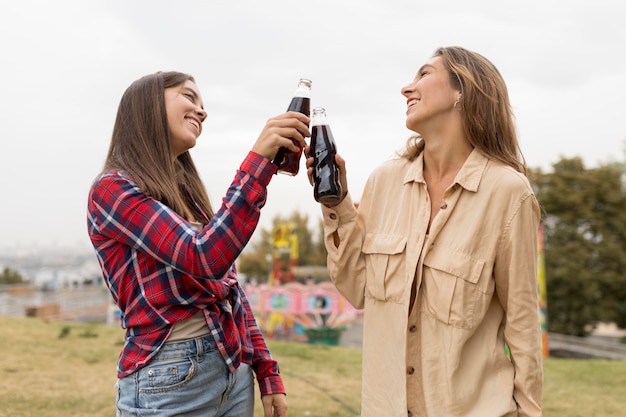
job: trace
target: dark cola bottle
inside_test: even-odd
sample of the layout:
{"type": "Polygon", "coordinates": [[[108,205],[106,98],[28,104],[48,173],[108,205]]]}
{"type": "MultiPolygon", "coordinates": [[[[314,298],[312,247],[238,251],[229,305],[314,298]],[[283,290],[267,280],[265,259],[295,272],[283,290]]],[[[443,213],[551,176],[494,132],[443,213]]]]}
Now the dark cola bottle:
{"type": "MultiPolygon", "coordinates": [[[[300,160],[302,153],[302,147],[296,152],[292,151],[282,146],[278,151],[273,161],[273,162],[278,168],[279,173],[295,176],[299,170],[300,160]]],[[[303,113],[307,116],[310,116],[310,93],[312,82],[307,79],[300,79],[296,90],[287,110],[303,113]]]]}
{"type": "Polygon", "coordinates": [[[326,205],[335,205],[341,201],[342,197],[342,188],[339,174],[339,170],[335,160],[336,150],[336,145],[329,125],[327,121],[325,109],[317,106],[313,111],[312,119],[311,123],[312,127],[310,143],[310,152],[314,159],[313,169],[314,193],[315,200],[326,205]]]}

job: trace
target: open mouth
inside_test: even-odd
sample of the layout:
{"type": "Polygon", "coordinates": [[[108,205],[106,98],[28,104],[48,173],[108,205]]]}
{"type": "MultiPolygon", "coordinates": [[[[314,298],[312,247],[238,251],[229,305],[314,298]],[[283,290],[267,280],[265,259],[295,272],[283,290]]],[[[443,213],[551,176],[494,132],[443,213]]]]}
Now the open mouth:
{"type": "Polygon", "coordinates": [[[186,119],[187,122],[194,126],[197,132],[200,133],[200,128],[199,124],[196,120],[192,119],[186,119]]]}

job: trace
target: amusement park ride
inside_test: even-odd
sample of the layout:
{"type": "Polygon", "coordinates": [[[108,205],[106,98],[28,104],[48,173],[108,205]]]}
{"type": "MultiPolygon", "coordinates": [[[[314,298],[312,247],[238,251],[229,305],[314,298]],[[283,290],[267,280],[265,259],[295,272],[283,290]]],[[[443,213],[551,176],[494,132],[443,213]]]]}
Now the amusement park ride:
{"type": "Polygon", "coordinates": [[[298,269],[298,240],[292,223],[284,223],[276,226],[273,233],[272,252],[272,266],[268,284],[258,285],[251,283],[245,285],[244,289],[261,329],[267,337],[334,345],[338,344],[341,334],[346,327],[360,317],[361,312],[350,305],[329,281],[317,283],[310,277],[305,284],[296,281],[294,272],[298,269]]]}

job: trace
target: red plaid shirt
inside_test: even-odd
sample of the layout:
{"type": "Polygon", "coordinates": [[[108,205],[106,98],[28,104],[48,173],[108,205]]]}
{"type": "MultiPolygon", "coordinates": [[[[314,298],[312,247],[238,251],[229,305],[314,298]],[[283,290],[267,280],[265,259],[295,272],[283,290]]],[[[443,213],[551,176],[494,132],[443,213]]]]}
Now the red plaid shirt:
{"type": "Polygon", "coordinates": [[[232,373],[242,362],[252,365],[257,377],[262,395],[285,392],[277,363],[271,356],[243,291],[238,284],[234,262],[253,234],[266,199],[267,186],[276,170],[275,164],[251,151],[241,165],[219,209],[208,225],[199,231],[167,206],[142,192],[127,174],[117,171],[106,172],[95,181],[90,190],[88,202],[88,230],[108,287],[121,312],[122,327],[126,329],[125,343],[118,362],[118,377],[122,378],[145,366],[167,340],[175,323],[189,318],[201,309],[223,359],[232,373]]]}

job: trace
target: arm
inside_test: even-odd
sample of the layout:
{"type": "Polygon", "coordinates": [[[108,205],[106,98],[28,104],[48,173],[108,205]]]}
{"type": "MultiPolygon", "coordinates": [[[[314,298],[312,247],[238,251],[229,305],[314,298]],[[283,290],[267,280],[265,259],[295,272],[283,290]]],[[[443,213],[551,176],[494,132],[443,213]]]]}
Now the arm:
{"type": "MultiPolygon", "coordinates": [[[[344,197],[342,201],[332,208],[321,204],[323,218],[325,246],[328,252],[327,265],[331,279],[338,290],[355,308],[360,309],[364,308],[364,298],[366,281],[365,266],[365,257],[362,251],[365,234],[365,221],[368,217],[372,200],[369,195],[375,195],[375,175],[370,176],[365,186],[359,206],[358,212],[348,191],[345,160],[337,153],[336,161],[339,168],[344,197]]],[[[309,178],[312,174],[313,158],[309,157],[307,162],[309,178]]]]}
{"type": "Polygon", "coordinates": [[[89,220],[90,234],[99,234],[98,239],[111,239],[144,253],[160,262],[190,275],[211,278],[221,278],[228,270],[250,238],[256,227],[266,196],[266,188],[276,168],[269,160],[251,151],[237,172],[220,208],[207,226],[200,232],[195,232],[187,222],[168,207],[140,191],[130,179],[117,175],[109,175],[101,178],[92,188],[89,201],[89,220]]]}
{"type": "Polygon", "coordinates": [[[511,353],[511,360],[515,369],[514,391],[513,395],[518,405],[519,417],[541,417],[541,411],[543,376],[541,338],[538,305],[537,272],[537,231],[539,220],[539,208],[534,195],[527,195],[520,203],[518,209],[512,216],[504,233],[497,255],[495,273],[496,289],[505,311],[505,327],[504,336],[511,353]]]}
{"type": "Polygon", "coordinates": [[[196,234],[180,216],[164,205],[143,193],[129,180],[120,176],[104,176],[94,184],[90,193],[88,211],[89,233],[98,251],[110,250],[111,241],[116,241],[165,265],[190,275],[205,278],[220,278],[225,274],[250,238],[257,224],[261,208],[265,205],[266,187],[277,168],[270,162],[280,147],[296,150],[306,145],[304,138],[311,135],[308,129],[309,117],[297,112],[286,112],[268,120],[248,155],[238,171],[219,210],[210,222],[201,232],[196,234]]]}
{"type": "Polygon", "coordinates": [[[365,261],[361,250],[364,234],[359,226],[357,212],[349,193],[341,203],[331,209],[322,205],[325,245],[328,253],[327,264],[330,276],[335,286],[355,308],[363,309],[365,286],[365,261]]]}
{"type": "Polygon", "coordinates": [[[247,324],[250,334],[253,350],[252,367],[255,373],[259,386],[265,417],[285,417],[287,412],[287,404],[285,390],[280,373],[278,363],[272,357],[256,321],[244,291],[240,288],[240,292],[243,305],[247,318],[247,324]]]}
{"type": "Polygon", "coordinates": [[[348,192],[346,176],[345,161],[338,154],[336,160],[340,170],[342,184],[345,194],[344,199],[334,207],[321,206],[323,217],[325,246],[328,252],[327,265],[332,280],[336,287],[349,302],[356,308],[361,309],[364,305],[364,297],[366,281],[365,266],[365,258],[362,250],[365,233],[365,221],[368,217],[371,203],[370,195],[374,194],[375,175],[370,176],[364,189],[358,212],[348,192]]]}

